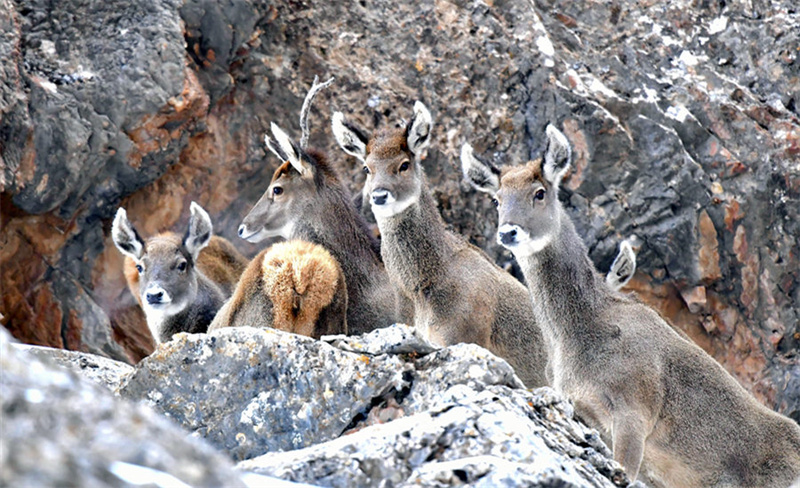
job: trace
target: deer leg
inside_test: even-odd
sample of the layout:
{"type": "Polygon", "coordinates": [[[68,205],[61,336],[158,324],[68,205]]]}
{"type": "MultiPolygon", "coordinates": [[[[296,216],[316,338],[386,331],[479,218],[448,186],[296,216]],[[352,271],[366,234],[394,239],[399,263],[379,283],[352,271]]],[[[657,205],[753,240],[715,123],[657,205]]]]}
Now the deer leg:
{"type": "Polygon", "coordinates": [[[636,480],[644,454],[644,445],[646,436],[644,419],[636,413],[629,411],[627,412],[616,412],[613,417],[612,438],[614,459],[623,466],[632,481],[636,480]]]}

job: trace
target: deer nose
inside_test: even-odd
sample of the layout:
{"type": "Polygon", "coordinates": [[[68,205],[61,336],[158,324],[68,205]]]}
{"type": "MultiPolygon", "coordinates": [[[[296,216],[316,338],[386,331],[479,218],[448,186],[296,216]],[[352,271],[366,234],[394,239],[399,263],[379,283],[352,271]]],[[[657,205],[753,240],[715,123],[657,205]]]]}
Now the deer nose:
{"type": "Polygon", "coordinates": [[[377,189],[372,192],[372,198],[373,204],[378,205],[384,205],[389,197],[389,191],[384,189],[377,189]]]}
{"type": "Polygon", "coordinates": [[[499,228],[498,233],[498,239],[502,245],[508,246],[509,245],[515,244],[517,237],[518,231],[518,227],[515,225],[504,224],[499,228]]]}
{"type": "Polygon", "coordinates": [[[516,234],[517,234],[516,230],[511,230],[507,232],[500,232],[499,235],[502,243],[508,245],[513,243],[516,238],[516,234]]]}
{"type": "Polygon", "coordinates": [[[164,295],[163,291],[157,291],[159,292],[152,293],[148,292],[146,295],[147,302],[150,304],[157,304],[161,303],[162,300],[164,295]]]}

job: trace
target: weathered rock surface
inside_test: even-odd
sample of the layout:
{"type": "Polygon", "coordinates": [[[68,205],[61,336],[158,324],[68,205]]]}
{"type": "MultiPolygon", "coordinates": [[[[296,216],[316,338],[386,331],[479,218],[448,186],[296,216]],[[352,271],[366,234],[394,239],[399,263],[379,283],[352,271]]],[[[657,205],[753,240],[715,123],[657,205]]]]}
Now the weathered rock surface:
{"type": "Polygon", "coordinates": [[[389,356],[376,360],[365,355],[346,353],[317,341],[271,330],[235,327],[216,331],[208,335],[180,334],[142,361],[120,390],[122,397],[145,401],[191,431],[196,432],[238,460],[250,458],[268,451],[295,449],[338,437],[359,413],[368,409],[373,398],[382,396],[392,389],[402,388],[404,364],[398,357],[389,356]]]}
{"type": "MultiPolygon", "coordinates": [[[[107,234],[115,208],[122,203],[148,234],[185,223],[192,198],[209,210],[219,232],[233,240],[239,221],[264,189],[277,162],[263,149],[262,136],[272,120],[297,136],[296,120],[305,92],[314,75],[337,77],[335,89],[322,92],[311,115],[312,143],[330,151],[358,190],[361,166],[336,150],[329,128],[330,109],[337,108],[369,130],[407,118],[413,101],[421,98],[432,111],[437,127],[424,163],[445,220],[513,271],[514,263],[494,242],[496,214],[488,200],[460,183],[457,154],[464,140],[499,165],[517,163],[540,154],[544,125],[557,122],[573,143],[575,162],[562,194],[601,271],[609,267],[619,240],[635,232],[642,240],[637,276],[630,286],[714,356],[766,405],[800,420],[800,107],[799,12],[793,0],[765,2],[633,2],[594,3],[541,0],[534,2],[427,1],[423,2],[307,3],[112,0],[99,4],[68,0],[54,5],[33,0],[0,0],[0,212],[0,281],[3,285],[0,322],[25,342],[99,353],[118,359],[141,360],[153,347],[123,283],[120,257],[107,234]]],[[[258,249],[238,241],[242,251],[252,254],[258,249]]]]}
{"type": "Polygon", "coordinates": [[[508,364],[478,346],[462,344],[438,350],[407,326],[397,325],[361,337],[329,338],[335,346],[284,332],[246,327],[222,329],[206,334],[181,334],[157,348],[154,354],[139,363],[120,390],[121,396],[145,402],[240,461],[239,468],[284,479],[328,486],[361,486],[419,484],[423,486],[448,486],[466,481],[487,486],[523,480],[531,486],[627,486],[627,479],[595,432],[573,419],[572,407],[549,389],[527,392],[508,364]]]}
{"type": "Polygon", "coordinates": [[[35,346],[17,343],[11,343],[14,348],[44,361],[54,363],[72,370],[82,377],[101,385],[112,391],[116,391],[124,379],[133,372],[133,367],[125,363],[92,354],[40,346],[35,346]]]}
{"type": "Polygon", "coordinates": [[[203,440],[191,438],[188,433],[150,409],[118,398],[105,388],[12,345],[10,335],[0,327],[0,402],[3,429],[0,438],[0,486],[71,486],[94,487],[117,486],[246,486],[228,458],[217,452],[203,440]]]}
{"type": "Polygon", "coordinates": [[[439,399],[418,413],[384,424],[368,427],[356,433],[306,449],[276,454],[272,453],[239,463],[239,468],[291,480],[310,482],[336,487],[375,486],[383,482],[395,486],[452,486],[466,483],[472,486],[603,486],[628,485],[618,465],[610,461],[610,452],[593,431],[573,420],[571,406],[545,388],[533,393],[501,386],[489,386],[480,393],[466,385],[457,385],[439,393],[439,399]]]}

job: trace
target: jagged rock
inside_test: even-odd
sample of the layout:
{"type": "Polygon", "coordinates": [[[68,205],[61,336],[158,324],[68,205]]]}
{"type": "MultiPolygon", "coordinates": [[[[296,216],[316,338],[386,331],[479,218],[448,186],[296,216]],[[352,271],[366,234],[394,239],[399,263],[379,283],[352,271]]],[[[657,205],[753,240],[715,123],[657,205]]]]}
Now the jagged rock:
{"type": "Polygon", "coordinates": [[[319,341],[274,330],[236,327],[217,330],[209,334],[177,334],[170,342],[160,345],[152,355],[141,362],[119,391],[123,397],[145,401],[189,430],[196,432],[239,461],[271,451],[295,449],[334,438],[341,434],[359,413],[371,406],[372,399],[402,387],[404,371],[407,367],[400,358],[393,356],[376,357],[343,352],[319,341]]]}
{"type": "Polygon", "coordinates": [[[412,327],[394,326],[357,336],[347,336],[341,335],[323,336],[322,340],[339,349],[346,351],[373,355],[384,354],[400,354],[407,353],[428,354],[441,348],[429,342],[418,329],[412,327]]]}
{"type": "Polygon", "coordinates": [[[246,327],[215,330],[207,334],[178,334],[172,341],[159,345],[154,354],[139,363],[120,391],[123,397],[144,401],[241,461],[239,468],[295,481],[332,486],[373,486],[384,480],[392,485],[417,482],[432,487],[446,477],[470,476],[489,484],[518,475],[536,485],[563,482],[568,486],[627,486],[627,479],[596,433],[573,419],[572,406],[549,389],[527,392],[508,364],[484,349],[467,343],[437,350],[406,325],[397,325],[359,337],[329,339],[334,345],[279,331],[246,327]]]}
{"type": "MultiPolygon", "coordinates": [[[[763,2],[571,2],[560,0],[525,2],[321,2],[109,1],[89,7],[83,0],[67,0],[54,6],[33,0],[0,1],[0,147],[3,227],[0,232],[1,323],[26,342],[120,356],[119,343],[133,362],[151,349],[143,324],[117,315],[131,304],[121,273],[121,261],[107,236],[110,219],[121,200],[148,233],[177,225],[192,198],[208,209],[220,234],[233,240],[241,218],[260,195],[278,162],[264,151],[262,136],[273,120],[297,137],[296,119],[305,93],[314,75],[337,77],[335,88],[322,93],[311,113],[311,144],[328,150],[356,192],[363,180],[359,164],[336,149],[329,127],[331,108],[345,111],[349,119],[370,130],[408,117],[413,100],[422,99],[431,110],[436,124],[424,164],[445,220],[513,272],[516,264],[495,242],[496,216],[490,201],[461,185],[457,159],[460,143],[471,140],[478,153],[500,165],[515,164],[541,154],[543,126],[554,121],[574,146],[575,168],[563,185],[563,198],[599,269],[606,270],[620,240],[635,232],[642,240],[637,276],[630,286],[717,359],[764,403],[800,421],[800,377],[795,363],[800,340],[800,175],[800,85],[797,37],[800,21],[794,0],[763,2]]],[[[258,248],[236,242],[250,256],[258,248]]]]}
{"type": "Polygon", "coordinates": [[[2,412],[3,430],[0,440],[0,486],[73,486],[92,487],[115,486],[139,486],[161,480],[160,486],[230,486],[245,486],[227,458],[216,452],[204,441],[189,437],[186,432],[148,408],[117,398],[105,388],[49,361],[12,346],[12,340],[6,329],[0,328],[0,366],[3,370],[0,385],[0,407],[2,412]]]}
{"type": "MultiPolygon", "coordinates": [[[[627,486],[627,479],[595,432],[574,420],[572,406],[546,387],[533,393],[523,389],[508,366],[477,346],[459,345],[407,360],[405,389],[395,392],[396,408],[402,410],[403,417],[388,423],[363,427],[358,432],[315,446],[283,453],[271,453],[239,463],[238,468],[291,480],[331,486],[374,486],[382,482],[394,486],[449,486],[466,482],[478,486],[600,486],[627,486]]],[[[396,334],[389,329],[386,335],[388,349],[397,349],[396,334]]],[[[376,345],[384,330],[373,334],[372,344],[376,345]]]]}
{"type": "Polygon", "coordinates": [[[442,399],[426,411],[385,424],[373,426],[329,442],[301,450],[282,453],[272,453],[237,464],[239,468],[286,479],[320,484],[326,486],[373,486],[386,479],[392,486],[450,486],[465,483],[476,486],[627,486],[627,481],[618,464],[610,460],[607,447],[598,440],[596,434],[572,419],[571,409],[543,402],[552,390],[544,390],[539,394],[493,386],[480,393],[460,385],[442,393],[442,399]]]}
{"type": "Polygon", "coordinates": [[[74,371],[84,378],[104,386],[113,392],[117,390],[125,378],[133,372],[133,367],[128,364],[119,361],[115,361],[98,355],[47,347],[13,343],[12,347],[36,357],[68,368],[74,371]]]}

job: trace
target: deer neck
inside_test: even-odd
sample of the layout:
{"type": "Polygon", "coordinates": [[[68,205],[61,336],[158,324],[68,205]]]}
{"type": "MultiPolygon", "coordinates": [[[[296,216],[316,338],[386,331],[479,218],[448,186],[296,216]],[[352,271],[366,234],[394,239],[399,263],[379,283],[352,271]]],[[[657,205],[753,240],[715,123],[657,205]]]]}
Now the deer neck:
{"type": "Polygon", "coordinates": [[[154,334],[166,334],[166,340],[175,333],[180,332],[198,333],[207,331],[208,326],[223,303],[226,297],[221,288],[198,270],[196,294],[187,300],[187,305],[180,311],[172,315],[152,314],[147,315],[149,325],[152,318],[154,322],[150,332],[154,334]]]}
{"type": "Polygon", "coordinates": [[[305,209],[303,217],[293,226],[292,238],[300,239],[320,245],[328,250],[339,262],[346,280],[349,294],[358,293],[358,287],[367,284],[383,271],[377,242],[370,237],[368,228],[363,218],[353,207],[348,194],[342,188],[326,188],[321,191],[321,199],[305,209]]]}
{"type": "Polygon", "coordinates": [[[410,294],[415,294],[425,287],[430,277],[442,274],[443,267],[447,265],[448,248],[447,244],[449,237],[434,200],[427,186],[423,184],[419,199],[402,212],[390,217],[376,218],[381,235],[381,254],[390,276],[410,294]]]}
{"type": "Polygon", "coordinates": [[[566,212],[559,208],[562,223],[553,242],[540,252],[527,256],[517,258],[527,282],[532,301],[534,314],[548,340],[578,348],[590,338],[609,331],[601,330],[596,319],[604,302],[607,298],[607,293],[589,257],[585,246],[566,212]]]}

